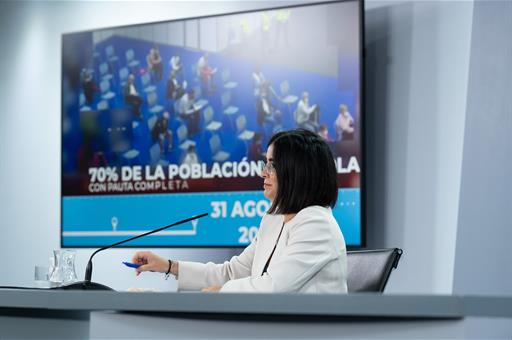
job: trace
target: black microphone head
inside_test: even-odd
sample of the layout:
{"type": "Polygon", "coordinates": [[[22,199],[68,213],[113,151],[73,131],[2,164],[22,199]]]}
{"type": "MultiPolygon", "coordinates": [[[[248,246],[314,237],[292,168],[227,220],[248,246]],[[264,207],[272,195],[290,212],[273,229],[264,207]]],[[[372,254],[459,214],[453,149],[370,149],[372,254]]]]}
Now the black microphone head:
{"type": "Polygon", "coordinates": [[[88,263],[87,263],[85,275],[84,281],[89,282],[91,282],[92,276],[92,271],[93,267],[92,262],[90,259],[88,263]]]}

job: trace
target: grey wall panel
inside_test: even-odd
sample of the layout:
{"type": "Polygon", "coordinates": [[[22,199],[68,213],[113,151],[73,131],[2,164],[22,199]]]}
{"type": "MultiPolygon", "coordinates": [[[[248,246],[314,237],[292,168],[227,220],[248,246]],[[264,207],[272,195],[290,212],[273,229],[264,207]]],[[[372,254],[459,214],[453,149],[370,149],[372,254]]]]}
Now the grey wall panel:
{"type": "Polygon", "coordinates": [[[469,1],[366,1],[365,21],[366,31],[366,91],[367,195],[368,243],[370,247],[403,247],[404,253],[398,270],[392,274],[387,290],[391,292],[428,292],[451,293],[452,285],[462,152],[473,3],[469,1]]]}
{"type": "Polygon", "coordinates": [[[512,257],[510,249],[512,240],[512,97],[512,40],[509,35],[512,30],[512,1],[478,1],[475,6],[467,107],[467,116],[465,132],[463,164],[454,286],[454,292],[464,294],[512,294],[512,257]]]}
{"type": "MultiPolygon", "coordinates": [[[[474,8],[474,12],[470,67],[468,88],[467,115],[465,131],[459,214],[457,236],[453,292],[459,294],[500,295],[512,295],[512,257],[511,253],[512,229],[512,136],[512,41],[509,36],[512,31],[512,1],[476,1],[474,8]]],[[[477,319],[466,326],[466,338],[483,338],[490,334],[495,334],[496,338],[510,338],[512,334],[512,324],[509,320],[477,319]]]]}

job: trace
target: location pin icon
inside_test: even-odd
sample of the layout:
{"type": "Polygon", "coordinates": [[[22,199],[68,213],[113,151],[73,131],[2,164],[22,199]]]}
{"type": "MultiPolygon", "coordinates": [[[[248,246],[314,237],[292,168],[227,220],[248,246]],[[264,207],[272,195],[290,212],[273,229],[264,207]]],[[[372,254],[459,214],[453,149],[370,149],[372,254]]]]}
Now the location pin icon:
{"type": "Polygon", "coordinates": [[[114,232],[116,229],[118,224],[118,220],[116,216],[113,216],[111,220],[111,225],[112,225],[114,232]]]}

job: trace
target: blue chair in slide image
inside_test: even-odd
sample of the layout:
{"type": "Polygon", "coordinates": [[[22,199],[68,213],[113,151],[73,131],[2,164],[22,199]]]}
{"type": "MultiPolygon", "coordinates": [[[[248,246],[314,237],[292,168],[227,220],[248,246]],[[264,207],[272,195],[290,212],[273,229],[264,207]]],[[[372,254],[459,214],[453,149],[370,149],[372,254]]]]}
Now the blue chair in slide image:
{"type": "Polygon", "coordinates": [[[155,126],[158,119],[158,116],[154,114],[149,118],[148,118],[147,122],[149,132],[150,131],[152,131],[154,127],[155,126]]]}
{"type": "Polygon", "coordinates": [[[104,100],[100,101],[97,105],[97,110],[100,111],[109,109],[109,106],[108,101],[104,100]]]}
{"type": "Polygon", "coordinates": [[[107,57],[107,60],[110,62],[116,62],[118,61],[118,57],[115,54],[115,50],[113,45],[110,45],[105,48],[105,52],[107,57]]]}
{"type": "Polygon", "coordinates": [[[256,132],[249,130],[246,129],[247,121],[245,115],[242,114],[237,117],[236,122],[237,138],[242,141],[244,142],[245,149],[245,153],[247,156],[249,147],[249,143],[253,138],[256,132]]]}
{"type": "Polygon", "coordinates": [[[211,133],[218,132],[221,127],[222,127],[222,123],[218,121],[213,121],[214,115],[214,111],[212,107],[208,106],[203,112],[204,125],[205,129],[211,133]]]}
{"type": "Polygon", "coordinates": [[[290,90],[290,86],[288,81],[286,80],[282,82],[281,81],[280,87],[281,99],[283,103],[290,105],[294,104],[298,100],[298,96],[289,94],[290,90]]]}
{"type": "Polygon", "coordinates": [[[231,94],[228,92],[224,92],[221,97],[221,100],[222,106],[224,109],[224,114],[231,116],[235,114],[239,111],[238,107],[231,105],[231,94]]]}
{"type": "Polygon", "coordinates": [[[251,141],[254,136],[255,132],[246,129],[247,121],[245,115],[241,115],[236,118],[237,135],[238,139],[239,139],[247,143],[247,142],[251,141]]]}
{"type": "Polygon", "coordinates": [[[127,67],[123,67],[118,71],[119,75],[119,79],[121,86],[121,88],[125,86],[128,79],[128,77],[130,73],[128,68],[127,67]]]}
{"type": "Polygon", "coordinates": [[[139,67],[140,63],[139,61],[135,59],[135,53],[133,49],[129,49],[125,52],[126,62],[128,66],[132,71],[133,72],[139,67]]]}
{"type": "Polygon", "coordinates": [[[153,114],[157,114],[163,111],[164,109],[164,107],[163,106],[158,104],[157,101],[158,100],[156,92],[150,92],[147,96],[147,104],[148,102],[149,111],[153,114]]]}
{"type": "Polygon", "coordinates": [[[188,150],[191,145],[196,145],[195,141],[188,139],[188,130],[186,126],[182,125],[178,127],[177,132],[176,131],[179,147],[180,149],[185,151],[188,150]]]}
{"type": "Polygon", "coordinates": [[[104,80],[110,81],[113,77],[111,73],[110,75],[108,63],[104,62],[99,65],[99,71],[101,79],[104,80]]]}
{"type": "Polygon", "coordinates": [[[212,157],[212,160],[216,162],[221,162],[225,161],[230,158],[230,153],[229,153],[225,151],[221,150],[221,144],[220,137],[216,134],[211,137],[209,141],[210,149],[212,157]]]}
{"type": "Polygon", "coordinates": [[[202,98],[202,91],[200,86],[195,86],[193,90],[194,94],[195,101],[194,106],[197,110],[201,110],[203,108],[207,105],[208,105],[208,100],[204,98],[202,98]]]}
{"type": "Polygon", "coordinates": [[[151,146],[149,151],[150,155],[150,163],[152,166],[159,165],[164,166],[168,166],[170,162],[165,159],[162,159],[162,155],[161,148],[159,143],[156,143],[151,146]]]}
{"type": "Polygon", "coordinates": [[[238,85],[238,83],[230,79],[231,77],[231,73],[229,69],[225,69],[222,73],[223,87],[227,90],[231,90],[237,87],[238,85]]]}
{"type": "Polygon", "coordinates": [[[117,70],[118,68],[118,64],[119,58],[116,56],[114,46],[112,45],[110,45],[105,48],[105,50],[106,56],[109,64],[112,70],[117,70]]]}
{"type": "Polygon", "coordinates": [[[111,91],[110,90],[110,82],[107,80],[102,80],[100,84],[100,87],[102,99],[107,100],[107,101],[115,97],[115,93],[111,91]]]}
{"type": "Polygon", "coordinates": [[[139,157],[140,153],[138,150],[134,149],[131,149],[123,153],[123,160],[125,164],[130,165],[140,164],[140,159],[139,157]]]}
{"type": "Polygon", "coordinates": [[[347,251],[347,284],[349,293],[358,292],[383,292],[387,283],[392,270],[397,268],[400,259],[403,252],[400,248],[392,248],[390,249],[369,250],[351,251],[347,251]]]}
{"type": "Polygon", "coordinates": [[[141,77],[141,81],[145,92],[147,93],[156,91],[156,86],[152,85],[151,82],[151,76],[149,72],[145,72],[141,77]]]}
{"type": "Polygon", "coordinates": [[[292,105],[294,105],[298,100],[298,96],[289,94],[290,90],[290,86],[288,81],[286,80],[282,82],[281,81],[280,87],[281,101],[287,106],[289,115],[292,116],[292,105]]]}

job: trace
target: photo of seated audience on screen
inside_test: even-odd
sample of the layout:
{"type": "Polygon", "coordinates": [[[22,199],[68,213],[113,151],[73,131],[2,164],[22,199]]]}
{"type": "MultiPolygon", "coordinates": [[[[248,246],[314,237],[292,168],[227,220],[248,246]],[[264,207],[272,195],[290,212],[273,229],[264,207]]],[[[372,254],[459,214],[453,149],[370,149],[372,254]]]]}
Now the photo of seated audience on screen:
{"type": "Polygon", "coordinates": [[[362,128],[361,93],[361,21],[359,4],[356,0],[326,4],[300,6],[128,26],[65,34],[62,38],[62,198],[61,238],[63,247],[99,247],[168,224],[175,220],[204,212],[210,212],[209,217],[132,242],[126,246],[229,247],[246,246],[255,238],[259,223],[271,204],[262,194],[263,182],[259,172],[259,162],[264,161],[269,140],[277,133],[298,128],[306,129],[321,136],[332,151],[337,171],[338,197],[333,213],[343,232],[348,247],[364,245],[361,217],[362,128]]]}

